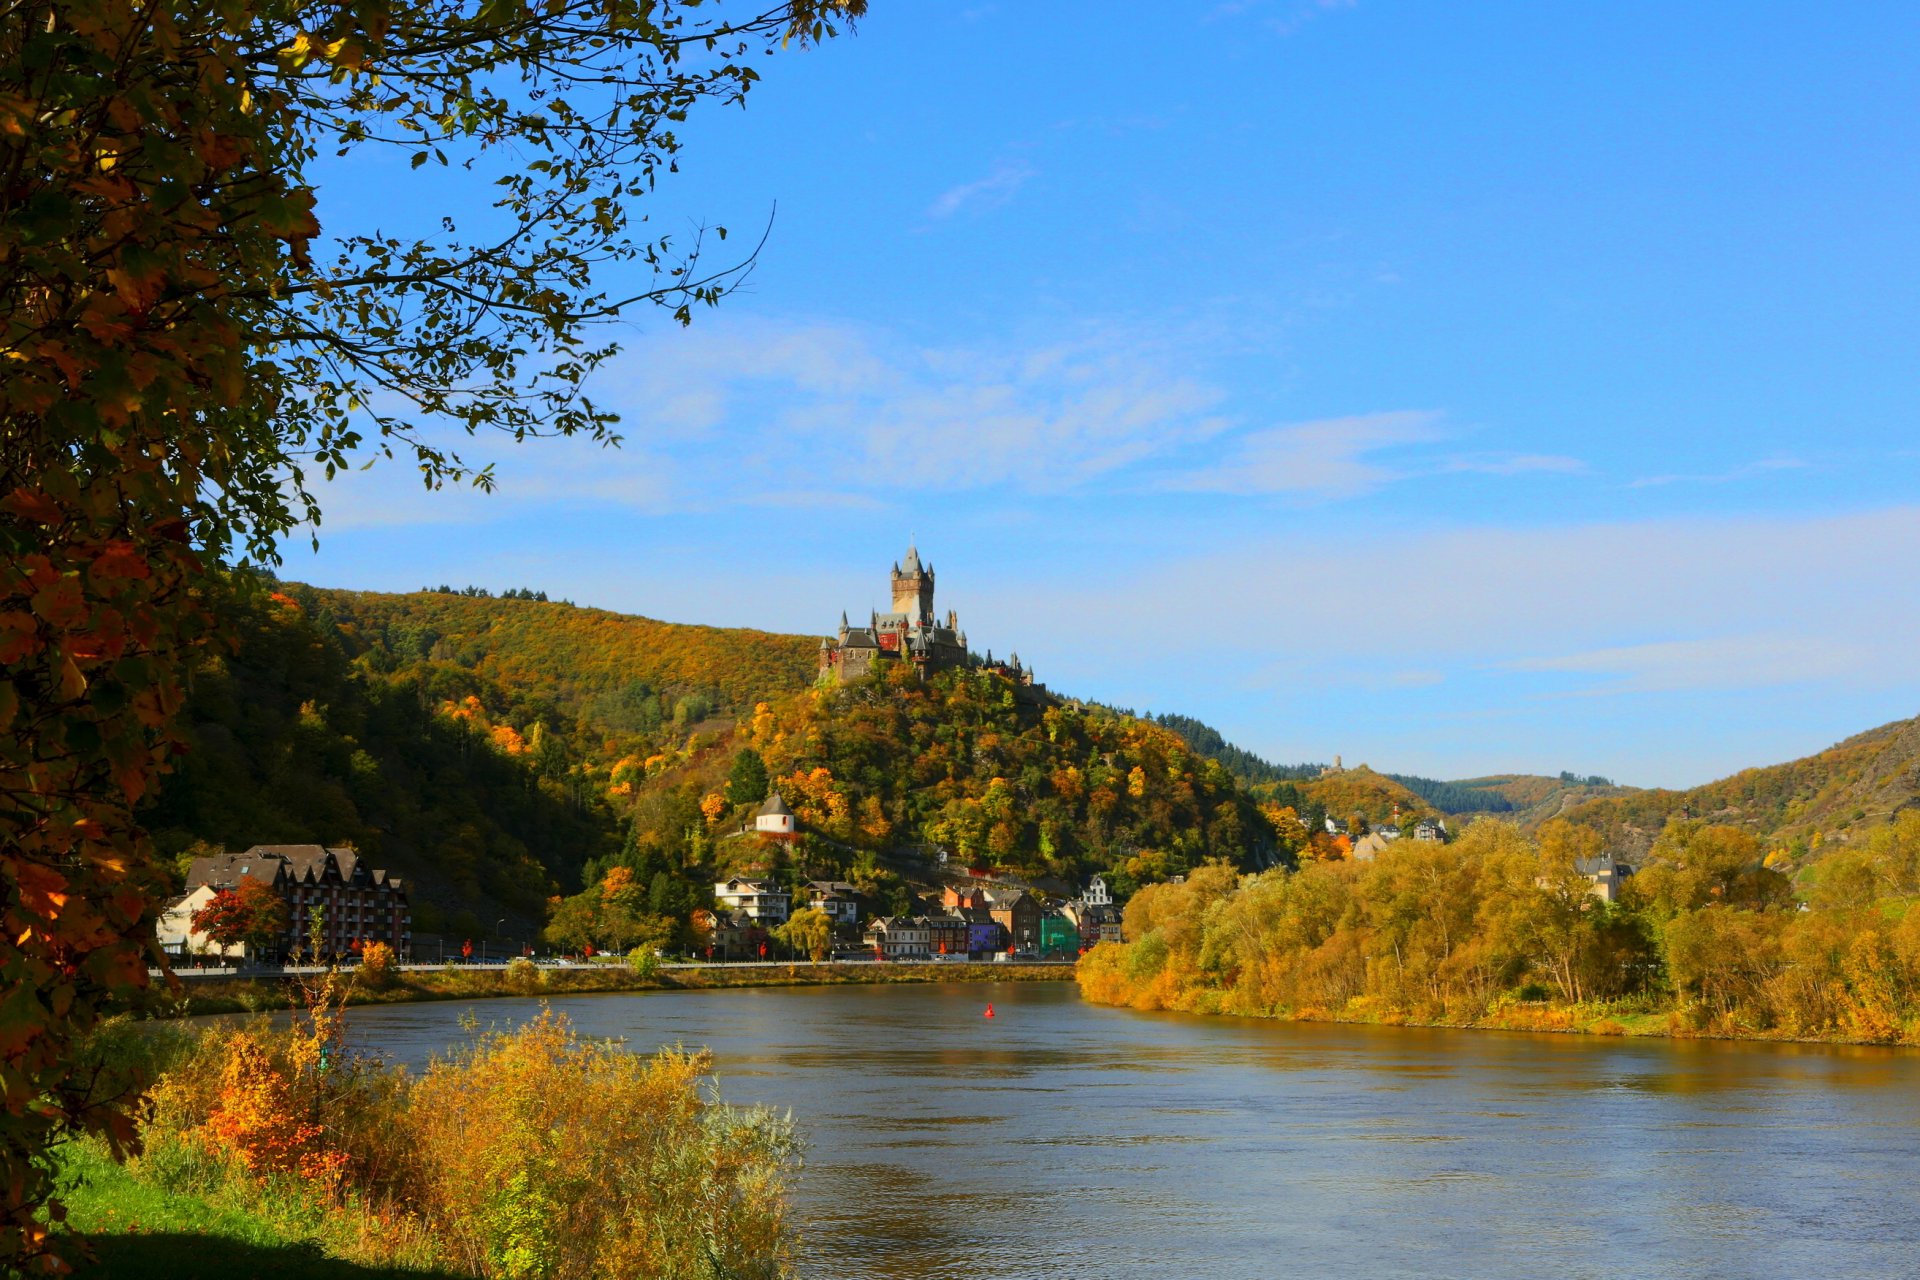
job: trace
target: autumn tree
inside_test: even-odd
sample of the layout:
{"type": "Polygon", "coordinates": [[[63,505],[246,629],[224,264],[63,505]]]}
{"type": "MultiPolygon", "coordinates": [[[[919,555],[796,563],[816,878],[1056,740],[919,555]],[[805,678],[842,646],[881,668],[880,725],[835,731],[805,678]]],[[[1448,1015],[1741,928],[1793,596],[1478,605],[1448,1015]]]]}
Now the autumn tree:
{"type": "Polygon", "coordinates": [[[818,908],[807,907],[793,913],[785,923],[774,930],[775,936],[795,951],[806,954],[816,961],[824,960],[831,948],[833,932],[832,920],[818,908]]]}
{"type": "Polygon", "coordinates": [[[192,930],[204,933],[222,947],[243,944],[256,957],[267,951],[283,938],[289,926],[290,914],[285,899],[264,881],[248,875],[234,890],[218,890],[210,901],[193,913],[190,923],[192,930]]]}
{"type": "Polygon", "coordinates": [[[816,41],[865,9],[865,0],[788,0],[732,20],[678,0],[489,0],[476,6],[413,0],[135,7],[88,0],[19,0],[0,17],[0,532],[0,923],[10,944],[0,956],[0,1260],[53,1271],[48,1146],[58,1133],[89,1129],[129,1141],[128,1104],[66,1068],[75,1043],[110,1003],[145,984],[158,877],[132,812],[169,762],[187,655],[210,634],[211,565],[240,554],[271,561],[280,535],[320,514],[310,481],[373,456],[404,456],[429,485],[492,479],[443,445],[430,428],[615,440],[615,418],[586,394],[587,378],[615,352],[598,326],[636,305],[659,304],[681,321],[721,298],[752,262],[752,252],[710,265],[704,235],[682,245],[651,232],[637,204],[676,163],[681,124],[698,105],[740,103],[758,77],[749,58],[791,40],[816,41]],[[449,215],[420,238],[351,229],[323,245],[310,163],[368,148],[400,147],[415,171],[459,166],[494,193],[476,226],[449,215]]]}

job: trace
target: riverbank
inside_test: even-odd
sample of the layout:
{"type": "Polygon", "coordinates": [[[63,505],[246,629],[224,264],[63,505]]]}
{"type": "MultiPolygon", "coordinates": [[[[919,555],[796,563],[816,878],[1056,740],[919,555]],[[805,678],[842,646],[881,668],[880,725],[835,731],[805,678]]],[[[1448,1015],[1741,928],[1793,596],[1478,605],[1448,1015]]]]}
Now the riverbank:
{"type": "MultiPolygon", "coordinates": [[[[1074,965],[1053,963],[801,963],[774,965],[707,965],[657,969],[653,974],[639,973],[624,963],[534,970],[470,966],[399,970],[380,988],[356,980],[348,986],[346,1001],[350,1006],[552,995],[731,988],[946,982],[1072,981],[1074,965]]],[[[178,1017],[277,1010],[305,1006],[307,1000],[301,976],[191,978],[180,982],[176,991],[160,984],[151,989],[135,1011],[150,1017],[178,1017]]]]}
{"type": "Polygon", "coordinates": [[[1292,1023],[1538,1033],[1678,1040],[1911,1047],[1920,1042],[1902,1034],[1796,1034],[1784,1030],[1741,1027],[1721,1022],[1697,1024],[1685,1012],[1651,996],[1568,1006],[1548,1001],[1498,1001],[1480,1017],[1442,1016],[1422,1017],[1363,996],[1354,998],[1344,1009],[1332,1010],[1315,1006],[1262,1008],[1250,1004],[1231,989],[1191,987],[1178,990],[1170,1000],[1162,991],[1132,989],[1113,980],[1112,974],[1093,967],[1076,974],[1081,997],[1091,1004],[1147,1012],[1168,1012],[1292,1023]]]}

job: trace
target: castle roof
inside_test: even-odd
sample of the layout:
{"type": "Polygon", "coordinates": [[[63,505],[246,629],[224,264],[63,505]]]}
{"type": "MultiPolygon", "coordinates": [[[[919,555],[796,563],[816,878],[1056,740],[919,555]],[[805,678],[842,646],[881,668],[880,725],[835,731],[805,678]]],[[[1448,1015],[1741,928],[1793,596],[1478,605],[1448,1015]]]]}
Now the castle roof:
{"type": "Polygon", "coordinates": [[[849,628],[842,643],[842,647],[852,649],[870,649],[879,648],[872,629],[868,628],[849,628]]]}
{"type": "Polygon", "coordinates": [[[922,572],[922,564],[917,552],[917,547],[911,544],[905,559],[900,567],[906,575],[914,575],[922,572]]]}
{"type": "Polygon", "coordinates": [[[793,816],[791,811],[785,804],[782,798],[778,793],[774,791],[763,803],[756,812],[756,816],[793,816]]]}

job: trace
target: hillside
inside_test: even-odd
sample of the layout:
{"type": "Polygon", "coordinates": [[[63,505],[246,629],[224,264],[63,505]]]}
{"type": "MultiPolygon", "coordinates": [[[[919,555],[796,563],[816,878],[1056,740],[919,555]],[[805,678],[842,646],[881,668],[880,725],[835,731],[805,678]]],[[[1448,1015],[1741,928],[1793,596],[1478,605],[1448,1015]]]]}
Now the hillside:
{"type": "Polygon", "coordinates": [[[586,862],[618,849],[626,816],[612,777],[726,731],[755,701],[805,687],[812,677],[813,640],[761,632],[678,625],[553,602],[429,591],[397,595],[330,590],[239,574],[221,607],[233,650],[202,664],[187,709],[189,749],[144,816],[161,851],[172,858],[206,844],[236,849],[267,842],[349,843],[413,882],[418,928],[478,933],[504,915],[519,931],[538,925],[550,895],[576,888],[586,862]]]}
{"type": "Polygon", "coordinates": [[[1688,790],[1649,790],[1599,797],[1568,806],[1562,816],[1600,831],[1608,847],[1620,856],[1639,857],[1670,818],[1681,816],[1742,827],[1791,852],[1802,853],[1828,841],[1849,839],[1920,803],[1920,718],[1893,722],[1855,736],[1814,755],[1783,764],[1752,769],[1688,790]]]}
{"type": "Polygon", "coordinates": [[[1038,693],[989,670],[948,671],[923,682],[891,665],[855,682],[818,687],[766,704],[724,738],[657,767],[633,788],[634,835],[624,856],[594,870],[628,864],[640,879],[683,866],[891,884],[882,866],[933,872],[937,849],[947,852],[952,871],[969,866],[1074,885],[1094,871],[1107,871],[1119,891],[1184,872],[1213,857],[1253,868],[1278,856],[1272,830],[1223,766],[1193,752],[1179,736],[1148,721],[1038,693]],[[753,802],[730,804],[701,823],[700,801],[727,793],[729,776],[743,755],[751,755],[797,814],[806,835],[791,849],[733,836],[753,802]]]}
{"type": "Polygon", "coordinates": [[[377,674],[428,664],[457,667],[492,685],[531,714],[556,713],[615,735],[650,732],[665,721],[698,721],[716,712],[749,710],[755,701],[807,687],[816,675],[818,638],[673,623],[562,603],[437,592],[386,594],[290,586],[283,588],[325,625],[337,626],[343,645],[377,674]]]}
{"type": "Polygon", "coordinates": [[[743,749],[754,748],[813,833],[789,871],[862,875],[881,888],[900,886],[879,864],[910,862],[937,844],[960,861],[1073,880],[1105,868],[1120,887],[1176,874],[1214,856],[1253,866],[1279,856],[1271,829],[1230,773],[1155,723],[1030,691],[988,671],[951,672],[926,684],[876,677],[839,687],[814,688],[815,639],[673,624],[530,598],[433,591],[391,595],[330,590],[240,575],[223,605],[234,647],[198,673],[187,715],[190,750],[145,815],[162,853],[176,858],[206,847],[317,840],[348,843],[412,881],[419,930],[482,934],[502,915],[517,933],[539,924],[551,896],[569,894],[625,865],[658,916],[680,919],[703,902],[717,873],[767,862],[757,843],[726,840],[761,796],[720,806],[727,773],[743,749]]]}
{"type": "Polygon", "coordinates": [[[220,605],[231,652],[207,658],[196,673],[184,718],[188,749],[142,816],[162,854],[183,860],[209,844],[235,850],[259,843],[318,841],[351,844],[412,884],[417,929],[433,933],[444,925],[473,935],[502,915],[521,923],[538,920],[548,894],[576,877],[583,861],[618,841],[614,818],[570,779],[563,756],[505,752],[473,721],[440,711],[450,691],[505,706],[509,697],[483,680],[416,665],[374,677],[349,651],[336,627],[322,624],[292,596],[241,582],[220,605]]]}

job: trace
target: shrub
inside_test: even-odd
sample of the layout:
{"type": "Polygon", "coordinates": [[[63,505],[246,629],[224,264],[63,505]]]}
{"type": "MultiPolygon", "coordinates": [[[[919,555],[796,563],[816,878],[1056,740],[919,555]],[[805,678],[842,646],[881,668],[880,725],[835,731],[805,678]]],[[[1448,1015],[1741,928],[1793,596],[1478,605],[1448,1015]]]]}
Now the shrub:
{"type": "Polygon", "coordinates": [[[667,1050],[649,1059],[578,1037],[560,1017],[545,1012],[516,1032],[485,1035],[464,1052],[436,1064],[413,1086],[409,1116],[424,1169],[413,1199],[453,1264],[487,1275],[570,1280],[614,1276],[734,1277],[769,1280],[786,1274],[792,1248],[783,1192],[798,1155],[789,1125],[762,1112],[742,1112],[703,1100],[700,1082],[711,1066],[707,1055],[667,1050]]]}
{"type": "Polygon", "coordinates": [[[790,1274],[792,1240],[784,1196],[799,1153],[789,1124],[764,1112],[729,1109],[704,1094],[709,1057],[675,1050],[647,1058],[577,1036],[561,1018],[545,1011],[516,1032],[484,1035],[418,1076],[342,1051],[322,1010],[290,1030],[272,1030],[266,1022],[211,1027],[182,1047],[155,1089],[134,1174],[145,1182],[295,1225],[317,1248],[373,1266],[400,1265],[512,1280],[594,1280],[606,1276],[776,1280],[790,1274]]]}
{"type": "Polygon", "coordinates": [[[369,990],[384,990],[392,986],[396,977],[397,967],[393,950],[387,943],[374,942],[364,946],[356,979],[369,990]]]}
{"type": "Polygon", "coordinates": [[[505,969],[505,982],[511,989],[524,994],[529,994],[537,990],[544,984],[545,975],[532,960],[524,956],[513,957],[505,969]]]}
{"type": "Polygon", "coordinates": [[[659,967],[659,959],[652,947],[643,945],[634,948],[627,954],[627,963],[635,975],[643,979],[652,979],[657,975],[659,967]]]}

